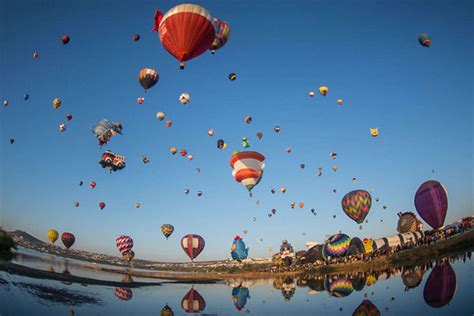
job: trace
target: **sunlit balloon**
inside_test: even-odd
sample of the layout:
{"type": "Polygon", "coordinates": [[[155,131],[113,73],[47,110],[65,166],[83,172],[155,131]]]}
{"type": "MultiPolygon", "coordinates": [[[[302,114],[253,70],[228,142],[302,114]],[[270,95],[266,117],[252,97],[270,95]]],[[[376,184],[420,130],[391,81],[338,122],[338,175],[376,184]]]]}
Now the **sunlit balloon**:
{"type": "Polygon", "coordinates": [[[158,83],[159,79],[159,75],[157,71],[153,69],[149,68],[144,68],[139,72],[138,77],[138,81],[140,85],[144,88],[145,92],[150,88],[154,86],[158,83]]]}
{"type": "Polygon", "coordinates": [[[165,119],[166,115],[164,112],[158,112],[156,113],[156,117],[159,121],[163,121],[165,119]]]}
{"type": "Polygon", "coordinates": [[[177,148],[176,147],[172,147],[171,149],[170,147],[170,153],[174,155],[177,153],[177,148]]]}
{"type": "Polygon", "coordinates": [[[322,86],[318,89],[319,93],[323,96],[326,96],[328,92],[328,87],[324,86],[322,86]]]}
{"type": "Polygon", "coordinates": [[[129,251],[131,251],[134,245],[133,239],[130,237],[125,235],[121,235],[117,237],[115,241],[116,242],[116,246],[119,251],[122,255],[122,256],[126,255],[129,251]]]}
{"type": "Polygon", "coordinates": [[[61,99],[59,98],[55,98],[53,101],[53,108],[56,109],[60,107],[62,103],[61,99]]]}
{"type": "Polygon", "coordinates": [[[250,124],[252,121],[252,117],[250,116],[246,116],[245,119],[245,123],[250,124]]]}
{"type": "Polygon", "coordinates": [[[310,91],[309,94],[310,97],[314,97],[315,95],[314,91],[310,91]]]}
{"type": "Polygon", "coordinates": [[[378,128],[370,128],[370,133],[372,137],[377,137],[379,133],[379,132],[378,128]]]}
{"type": "Polygon", "coordinates": [[[192,261],[202,252],[205,246],[205,240],[201,236],[194,234],[190,234],[185,236],[181,239],[181,246],[183,250],[188,256],[192,261]]]}
{"type": "Polygon", "coordinates": [[[163,224],[160,229],[162,233],[165,237],[167,239],[171,236],[174,231],[174,226],[170,224],[163,224]]]}
{"type": "Polygon", "coordinates": [[[346,215],[359,224],[361,224],[369,213],[372,203],[372,199],[370,193],[364,190],[356,190],[348,193],[344,196],[341,202],[342,208],[346,215]]]}
{"type": "Polygon", "coordinates": [[[64,124],[60,124],[58,128],[60,130],[58,131],[64,132],[66,129],[66,125],[64,124]]]}
{"type": "Polygon", "coordinates": [[[186,105],[190,100],[191,99],[189,93],[185,93],[187,92],[183,93],[179,96],[179,98],[180,102],[184,105],[186,105]]]}
{"type": "Polygon", "coordinates": [[[211,128],[208,130],[208,134],[211,138],[214,134],[214,132],[213,128],[211,128]]]}
{"type": "Polygon", "coordinates": [[[216,18],[213,19],[215,29],[216,29],[215,37],[209,49],[210,49],[212,54],[214,54],[216,50],[220,49],[221,48],[226,44],[230,37],[230,27],[227,22],[224,21],[216,18]]]}
{"type": "Polygon", "coordinates": [[[342,105],[343,104],[343,100],[342,99],[338,99],[337,103],[339,104],[337,105],[342,105]]]}
{"type": "Polygon", "coordinates": [[[254,151],[246,151],[242,152],[237,152],[232,155],[230,160],[230,164],[233,170],[232,175],[236,181],[242,183],[246,187],[249,192],[259,183],[262,177],[265,166],[264,162],[265,158],[262,154],[254,151]]]}
{"type": "Polygon", "coordinates": [[[59,233],[55,230],[53,229],[49,229],[51,230],[48,230],[47,236],[50,242],[54,245],[54,244],[58,238],[59,237],[59,233]]]}

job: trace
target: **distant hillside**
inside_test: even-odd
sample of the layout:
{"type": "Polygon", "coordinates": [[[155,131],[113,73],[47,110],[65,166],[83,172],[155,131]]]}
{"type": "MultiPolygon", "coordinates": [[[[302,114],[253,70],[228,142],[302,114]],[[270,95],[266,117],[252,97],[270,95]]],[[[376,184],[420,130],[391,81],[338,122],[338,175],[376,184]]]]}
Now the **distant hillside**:
{"type": "Polygon", "coordinates": [[[17,230],[12,232],[7,232],[7,234],[11,236],[14,240],[22,240],[30,243],[37,244],[42,244],[40,245],[46,244],[46,243],[27,233],[21,230],[17,230]]]}

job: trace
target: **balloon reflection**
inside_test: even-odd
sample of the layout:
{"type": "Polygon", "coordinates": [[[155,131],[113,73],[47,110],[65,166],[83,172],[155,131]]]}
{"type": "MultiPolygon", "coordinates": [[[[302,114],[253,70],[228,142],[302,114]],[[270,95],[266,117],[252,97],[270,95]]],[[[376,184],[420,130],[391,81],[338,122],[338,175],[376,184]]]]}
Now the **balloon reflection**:
{"type": "Polygon", "coordinates": [[[454,296],[456,291],[457,284],[456,275],[449,262],[445,261],[441,263],[437,263],[435,267],[431,272],[426,283],[424,288],[423,295],[425,302],[430,306],[435,308],[439,308],[444,306],[450,302],[454,296]]]}
{"type": "Polygon", "coordinates": [[[247,302],[247,301],[250,297],[249,293],[249,289],[247,287],[237,286],[239,287],[234,287],[232,290],[232,300],[237,310],[240,311],[244,308],[247,302]]]}
{"type": "Polygon", "coordinates": [[[117,287],[115,290],[115,296],[119,299],[124,301],[128,301],[132,299],[133,295],[133,293],[131,289],[127,288],[117,287]]]}
{"type": "Polygon", "coordinates": [[[193,288],[191,288],[188,292],[183,298],[181,302],[181,306],[184,311],[188,313],[196,313],[201,312],[205,309],[206,305],[204,298],[200,295],[198,291],[193,288]]]}

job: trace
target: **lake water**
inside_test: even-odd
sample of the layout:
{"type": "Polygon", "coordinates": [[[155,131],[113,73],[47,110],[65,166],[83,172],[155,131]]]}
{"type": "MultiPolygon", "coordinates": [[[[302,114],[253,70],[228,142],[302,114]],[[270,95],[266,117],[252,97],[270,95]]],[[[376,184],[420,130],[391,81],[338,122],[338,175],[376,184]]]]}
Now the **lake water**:
{"type": "MultiPolygon", "coordinates": [[[[74,283],[37,279],[10,274],[0,271],[0,315],[70,315],[72,308],[76,315],[159,315],[164,306],[168,305],[175,315],[186,315],[193,313],[201,315],[411,315],[474,315],[473,293],[474,277],[473,272],[474,262],[464,254],[460,254],[458,258],[429,266],[393,270],[355,276],[344,276],[329,278],[310,276],[298,279],[288,278],[249,280],[231,280],[216,284],[168,284],[129,289],[125,287],[89,286],[74,283]]],[[[25,251],[12,262],[41,269],[104,280],[122,281],[123,275],[94,271],[83,267],[84,263],[74,260],[67,260],[47,255],[39,255],[31,251],[25,251]]],[[[133,277],[133,281],[156,282],[157,280],[133,277]]]]}

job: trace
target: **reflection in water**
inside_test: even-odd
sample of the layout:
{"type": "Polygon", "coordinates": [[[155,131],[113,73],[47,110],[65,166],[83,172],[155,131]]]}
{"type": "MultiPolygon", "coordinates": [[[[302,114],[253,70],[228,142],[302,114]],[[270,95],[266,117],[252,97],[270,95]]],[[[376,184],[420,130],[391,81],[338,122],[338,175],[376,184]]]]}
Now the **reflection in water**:
{"type": "Polygon", "coordinates": [[[402,274],[402,280],[405,286],[405,291],[407,291],[410,289],[415,288],[419,286],[422,280],[425,271],[423,267],[415,267],[413,268],[404,268],[402,274]]]}
{"type": "Polygon", "coordinates": [[[352,315],[355,316],[380,316],[381,314],[377,307],[369,300],[364,300],[354,311],[352,315]]]}
{"type": "Polygon", "coordinates": [[[353,288],[352,283],[351,281],[345,278],[334,279],[332,278],[326,278],[324,282],[324,286],[326,290],[331,296],[338,297],[345,297],[349,295],[353,292],[353,288]]]}
{"type": "Polygon", "coordinates": [[[128,301],[132,299],[133,295],[133,293],[131,289],[127,288],[117,287],[115,290],[115,296],[119,299],[124,301],[128,301]]]}
{"type": "Polygon", "coordinates": [[[166,304],[161,310],[160,312],[160,316],[174,316],[174,313],[170,307],[166,304]]]}
{"type": "Polygon", "coordinates": [[[201,312],[205,309],[206,305],[204,298],[200,295],[198,291],[193,288],[191,288],[188,292],[183,298],[181,302],[181,305],[182,309],[188,313],[196,313],[201,312]]]}
{"type": "Polygon", "coordinates": [[[430,274],[424,288],[423,295],[425,302],[430,306],[435,308],[439,308],[446,305],[451,301],[454,296],[456,289],[457,284],[456,275],[449,262],[445,261],[437,264],[430,274]]]}
{"type": "Polygon", "coordinates": [[[40,303],[48,305],[50,303],[67,305],[68,306],[72,305],[77,306],[86,304],[101,305],[103,304],[98,298],[83,293],[79,291],[70,290],[65,288],[58,288],[50,286],[29,283],[23,282],[12,282],[13,285],[18,287],[20,290],[28,292],[31,295],[38,299],[40,303]]]}
{"type": "Polygon", "coordinates": [[[250,297],[249,293],[249,289],[246,287],[238,286],[240,287],[234,287],[232,290],[232,300],[237,310],[240,311],[244,308],[247,302],[247,301],[250,297]]]}

